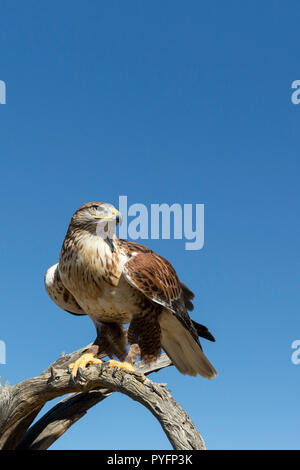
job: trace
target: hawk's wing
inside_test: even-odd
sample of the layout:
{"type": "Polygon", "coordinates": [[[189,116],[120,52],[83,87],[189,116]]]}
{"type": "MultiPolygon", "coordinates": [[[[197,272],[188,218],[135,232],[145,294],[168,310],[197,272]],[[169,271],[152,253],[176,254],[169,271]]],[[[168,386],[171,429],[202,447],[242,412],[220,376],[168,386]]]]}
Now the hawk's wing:
{"type": "Polygon", "coordinates": [[[186,309],[193,312],[194,306],[192,302],[192,301],[194,297],[194,293],[183,283],[181,281],[181,285],[183,297],[186,309]]]}
{"type": "Polygon", "coordinates": [[[197,342],[198,340],[198,335],[186,310],[183,295],[182,285],[179,280],[176,272],[170,263],[166,259],[151,251],[139,254],[130,259],[123,267],[123,275],[128,282],[142,292],[147,297],[151,300],[165,307],[173,313],[184,325],[190,332],[197,342]]]}
{"type": "MultiPolygon", "coordinates": [[[[123,270],[123,275],[129,284],[136,288],[152,301],[165,307],[159,319],[161,330],[161,340],[162,346],[170,357],[176,366],[182,373],[192,375],[201,375],[208,378],[214,378],[217,374],[215,370],[206,357],[203,352],[198,337],[198,330],[205,333],[205,326],[201,330],[202,325],[194,324],[187,312],[186,304],[188,308],[192,305],[190,300],[193,296],[192,292],[185,286],[181,284],[175,270],[169,262],[160,256],[150,250],[144,252],[140,252],[129,259],[125,264],[123,270]]],[[[207,337],[209,333],[207,329],[207,337]]]]}
{"type": "Polygon", "coordinates": [[[86,315],[86,314],[79,305],[74,297],[65,287],[62,282],[60,278],[58,267],[58,263],[48,269],[45,275],[45,288],[49,296],[54,302],[58,306],[69,313],[76,315],[86,315]]]}

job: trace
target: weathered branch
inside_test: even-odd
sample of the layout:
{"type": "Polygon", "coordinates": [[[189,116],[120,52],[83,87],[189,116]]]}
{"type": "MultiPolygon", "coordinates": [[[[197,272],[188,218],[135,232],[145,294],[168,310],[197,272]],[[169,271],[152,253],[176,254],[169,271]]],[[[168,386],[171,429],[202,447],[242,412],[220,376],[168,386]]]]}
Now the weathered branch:
{"type": "Polygon", "coordinates": [[[115,391],[120,392],[139,402],[150,410],[160,423],[174,449],[205,449],[204,443],[200,435],[187,414],[174,399],[164,385],[154,383],[143,375],[171,365],[170,359],[164,354],[151,368],[139,361],[135,366],[135,373],[129,373],[118,369],[114,375],[110,367],[104,367],[101,372],[99,366],[91,365],[84,371],[85,379],[81,379],[74,383],[70,380],[70,376],[67,372],[67,365],[77,359],[86,347],[69,355],[61,357],[51,366],[46,369],[40,376],[29,379],[13,386],[0,387],[0,448],[46,449],[75,422],[83,416],[90,407],[101,401],[115,391]],[[74,394],[64,399],[50,411],[25,433],[28,427],[42,407],[49,400],[70,393],[74,394]]]}
{"type": "Polygon", "coordinates": [[[17,450],[46,450],[64,433],[76,422],[85,415],[88,410],[89,409],[112,394],[113,392],[107,389],[103,389],[101,390],[95,390],[74,394],[63,399],[49,411],[29,429],[16,447],[17,450]]]}
{"type": "MultiPolygon", "coordinates": [[[[39,450],[44,450],[48,448],[71,426],[87,413],[89,409],[109,396],[114,392],[107,389],[100,389],[87,392],[73,394],[65,398],[56,405],[28,430],[17,446],[17,450],[26,450],[30,449],[39,450]]],[[[171,363],[170,359],[165,355],[160,357],[158,361],[150,366],[142,362],[138,362],[135,366],[136,371],[146,374],[156,372],[162,368],[169,366],[171,363]]]]}

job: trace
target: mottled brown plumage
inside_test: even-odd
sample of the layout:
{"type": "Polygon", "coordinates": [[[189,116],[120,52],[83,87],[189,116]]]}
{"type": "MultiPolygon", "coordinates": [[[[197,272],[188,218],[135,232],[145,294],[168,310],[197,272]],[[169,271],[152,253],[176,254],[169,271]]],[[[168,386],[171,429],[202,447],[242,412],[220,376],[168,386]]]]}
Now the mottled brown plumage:
{"type": "Polygon", "coordinates": [[[169,262],[143,245],[119,239],[115,233],[115,225],[121,215],[110,204],[93,202],[84,205],[76,211],[72,218],[62,247],[58,264],[51,267],[46,274],[45,283],[47,292],[57,305],[70,312],[78,315],[87,314],[93,321],[97,330],[97,337],[92,348],[93,354],[104,351],[110,356],[129,361],[138,351],[143,359],[150,362],[156,359],[163,348],[171,358],[177,368],[184,374],[195,375],[211,378],[217,373],[202,351],[198,336],[203,336],[211,340],[215,340],[205,327],[192,321],[187,311],[193,309],[192,299],[194,295],[179,279],[174,269],[169,262]],[[128,343],[134,345],[135,353],[129,352],[126,358],[126,340],[123,326],[129,322],[128,343]]]}

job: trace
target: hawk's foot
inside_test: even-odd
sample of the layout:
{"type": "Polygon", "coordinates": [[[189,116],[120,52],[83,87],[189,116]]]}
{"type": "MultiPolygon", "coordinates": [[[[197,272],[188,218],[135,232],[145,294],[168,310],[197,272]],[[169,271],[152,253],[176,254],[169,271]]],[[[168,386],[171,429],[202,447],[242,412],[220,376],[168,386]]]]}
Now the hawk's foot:
{"type": "Polygon", "coordinates": [[[73,363],[69,364],[69,369],[71,373],[71,378],[74,382],[74,380],[77,375],[82,376],[83,374],[84,369],[90,364],[102,364],[103,361],[102,361],[94,356],[94,354],[90,353],[85,353],[78,359],[73,363]]]}
{"type": "Polygon", "coordinates": [[[134,372],[134,368],[132,364],[128,362],[124,361],[125,362],[121,362],[114,360],[110,360],[108,364],[109,367],[113,367],[113,376],[115,376],[116,371],[119,369],[125,370],[125,371],[130,373],[134,372]]]}

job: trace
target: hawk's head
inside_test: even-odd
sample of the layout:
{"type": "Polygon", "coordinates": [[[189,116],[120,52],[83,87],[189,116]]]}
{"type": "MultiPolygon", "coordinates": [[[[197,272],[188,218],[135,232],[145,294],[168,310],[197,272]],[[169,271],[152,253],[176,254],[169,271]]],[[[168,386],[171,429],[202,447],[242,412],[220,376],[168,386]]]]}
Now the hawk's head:
{"type": "Polygon", "coordinates": [[[82,206],[73,214],[70,225],[71,226],[77,229],[89,230],[105,238],[111,234],[117,224],[122,222],[122,217],[118,210],[111,204],[102,202],[89,202],[82,206]]]}

